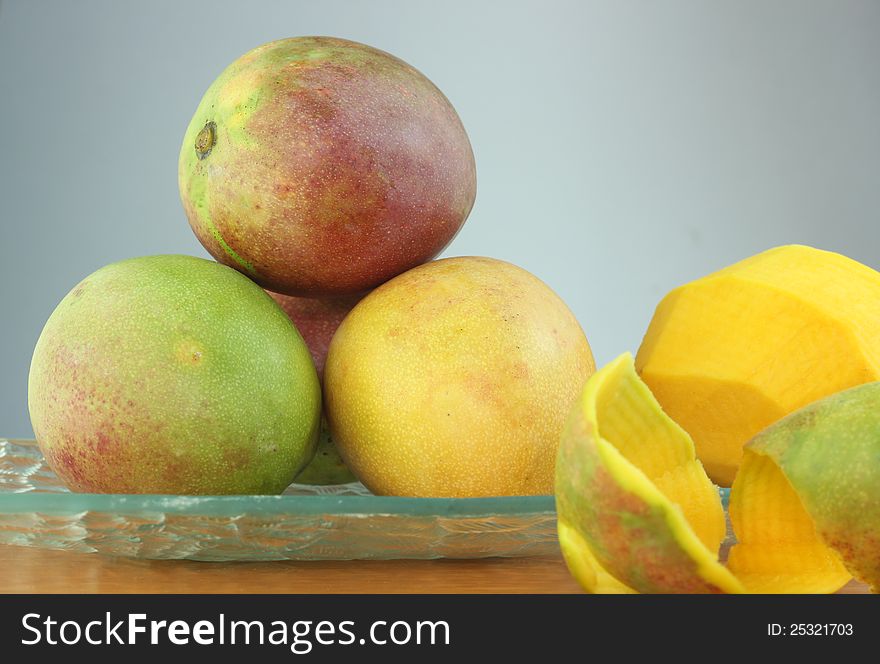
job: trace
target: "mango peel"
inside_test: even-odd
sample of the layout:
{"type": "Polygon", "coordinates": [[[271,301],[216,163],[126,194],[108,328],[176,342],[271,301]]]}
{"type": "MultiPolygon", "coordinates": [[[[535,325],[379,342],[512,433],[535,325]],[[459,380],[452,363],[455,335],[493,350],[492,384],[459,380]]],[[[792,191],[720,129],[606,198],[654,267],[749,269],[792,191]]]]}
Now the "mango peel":
{"type": "Polygon", "coordinates": [[[556,482],[559,539],[568,567],[587,592],[731,593],[750,592],[833,592],[847,583],[853,574],[876,589],[880,578],[880,433],[880,382],[857,387],[812,404],[766,429],[747,445],[744,464],[731,491],[731,520],[739,542],[731,548],[728,567],[717,560],[725,529],[721,498],[696,457],[692,438],[666,414],[635,370],[632,356],[626,353],[594,374],[587,382],[562,435],[557,463],[556,482]]]}
{"type": "Polygon", "coordinates": [[[560,540],[569,567],[588,592],[621,587],[639,592],[737,592],[743,590],[737,580],[716,559],[725,531],[724,513],[718,493],[696,458],[692,441],[661,409],[635,371],[631,355],[625,354],[592,376],[575,406],[563,434],[557,459],[556,490],[560,540]],[[676,502],[661,490],[660,486],[683,499],[676,502]]]}
{"type": "Polygon", "coordinates": [[[843,255],[800,245],[776,247],[672,290],[658,305],[636,357],[636,368],[667,413],[693,437],[699,457],[713,481],[729,487],[741,462],[743,445],[760,431],[790,413],[814,401],[850,387],[880,379],[880,273],[843,255]]]}
{"type": "Polygon", "coordinates": [[[778,565],[785,565],[789,578],[796,573],[812,576],[814,585],[808,592],[833,591],[845,584],[853,576],[870,586],[873,592],[880,590],[880,381],[845,390],[810,404],[764,430],[749,443],[731,493],[731,519],[739,541],[730,551],[729,567],[750,586],[769,584],[768,589],[776,593],[784,575],[780,571],[765,567],[761,578],[747,581],[746,574],[756,574],[750,550],[761,545],[774,546],[786,532],[785,544],[793,550],[778,565]],[[761,501],[766,506],[762,513],[751,515],[750,510],[757,510],[761,501]]]}

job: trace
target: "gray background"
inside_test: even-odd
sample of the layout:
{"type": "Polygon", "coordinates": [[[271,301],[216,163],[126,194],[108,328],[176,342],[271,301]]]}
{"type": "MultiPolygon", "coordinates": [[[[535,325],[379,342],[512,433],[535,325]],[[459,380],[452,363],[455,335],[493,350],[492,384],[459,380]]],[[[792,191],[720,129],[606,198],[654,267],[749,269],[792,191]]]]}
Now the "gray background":
{"type": "Polygon", "coordinates": [[[181,136],[205,89],[227,64],[252,47],[279,37],[313,34],[342,36],[385,49],[418,67],[442,89],[456,107],[471,137],[478,165],[478,197],[472,216],[446,255],[491,255],[517,263],[541,277],[567,301],[586,330],[599,364],[637,347],[656,304],[671,287],[774,245],[797,242],[839,251],[880,269],[880,2],[784,1],[574,2],[406,1],[168,2],[62,2],[0,0],[0,436],[31,436],[26,407],[26,377],[33,346],[52,308],[78,280],[103,265],[130,256],[163,253],[206,255],[190,231],[177,196],[176,165],[181,136]]]}

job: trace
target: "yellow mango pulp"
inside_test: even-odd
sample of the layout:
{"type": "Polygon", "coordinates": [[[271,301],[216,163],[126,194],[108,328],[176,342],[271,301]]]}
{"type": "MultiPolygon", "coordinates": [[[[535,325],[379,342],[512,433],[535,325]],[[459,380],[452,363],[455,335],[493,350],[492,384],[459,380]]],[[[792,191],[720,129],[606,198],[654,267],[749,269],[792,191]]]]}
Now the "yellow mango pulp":
{"type": "Polygon", "coordinates": [[[671,291],[659,304],[636,357],[636,369],[670,417],[692,436],[699,456],[712,480],[729,487],[742,458],[742,446],[762,429],[804,405],[849,387],[880,379],[880,273],[842,255],[797,245],[774,248],[671,291]]]}

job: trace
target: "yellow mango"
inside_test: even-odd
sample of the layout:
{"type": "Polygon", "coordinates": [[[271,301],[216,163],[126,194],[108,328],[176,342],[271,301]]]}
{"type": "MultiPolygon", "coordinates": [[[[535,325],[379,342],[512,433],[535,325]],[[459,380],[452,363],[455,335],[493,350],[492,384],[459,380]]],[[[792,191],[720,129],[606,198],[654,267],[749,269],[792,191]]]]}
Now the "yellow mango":
{"type": "Polygon", "coordinates": [[[771,249],[671,291],[658,305],[636,358],[636,368],[666,412],[692,436],[699,457],[712,480],[729,487],[740,464],[744,444],[762,429],[808,403],[850,387],[880,379],[880,273],[845,256],[804,246],[792,245],[771,249]]]}
{"type": "Polygon", "coordinates": [[[354,307],[334,334],[327,357],[324,378],[326,412],[332,435],[346,464],[374,494],[423,497],[465,497],[548,494],[552,491],[558,441],[571,405],[595,367],[590,346],[577,320],[561,299],[537,277],[512,264],[484,257],[456,257],[433,261],[410,270],[375,289],[354,307]]]}

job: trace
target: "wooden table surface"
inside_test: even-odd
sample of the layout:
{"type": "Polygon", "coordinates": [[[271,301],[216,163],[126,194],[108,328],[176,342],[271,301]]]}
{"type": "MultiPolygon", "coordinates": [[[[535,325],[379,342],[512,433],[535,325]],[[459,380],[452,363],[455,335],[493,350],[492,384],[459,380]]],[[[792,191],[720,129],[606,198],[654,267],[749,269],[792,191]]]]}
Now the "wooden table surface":
{"type": "Polygon", "coordinates": [[[569,574],[561,557],[507,559],[418,561],[280,562],[230,563],[124,559],[93,554],[0,545],[0,593],[573,593],[581,591],[569,574]]]}
{"type": "MultiPolygon", "coordinates": [[[[0,545],[0,593],[577,593],[581,590],[568,572],[561,557],[506,559],[413,561],[289,562],[221,563],[125,559],[92,554],[0,545]]],[[[841,592],[866,593],[865,585],[852,582],[841,592]]]]}

